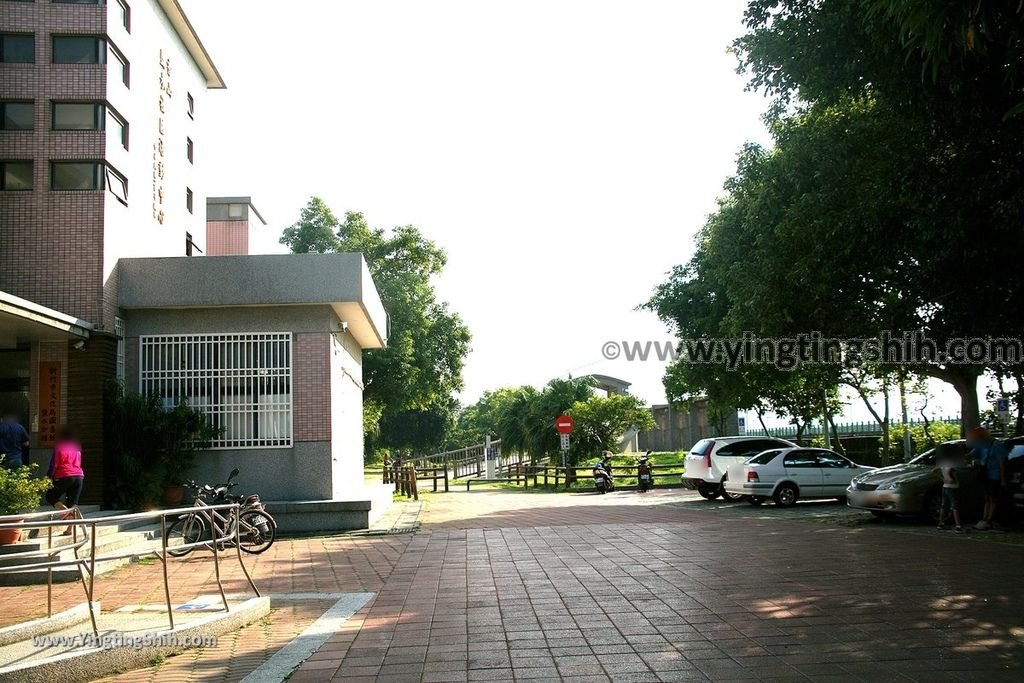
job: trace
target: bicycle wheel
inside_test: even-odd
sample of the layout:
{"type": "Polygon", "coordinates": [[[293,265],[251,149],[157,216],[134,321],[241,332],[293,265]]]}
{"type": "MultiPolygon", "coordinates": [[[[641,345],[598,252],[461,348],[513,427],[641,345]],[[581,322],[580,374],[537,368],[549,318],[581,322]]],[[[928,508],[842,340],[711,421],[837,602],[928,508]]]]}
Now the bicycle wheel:
{"type": "Polygon", "coordinates": [[[242,512],[239,518],[239,528],[240,550],[252,554],[259,554],[270,548],[276,537],[276,524],[271,516],[264,512],[253,510],[242,512]]]}
{"type": "Polygon", "coordinates": [[[183,557],[193,551],[194,547],[175,549],[171,546],[177,546],[199,542],[206,537],[206,523],[199,517],[191,514],[176,519],[166,531],[166,543],[168,550],[168,554],[174,557],[183,557]]]}

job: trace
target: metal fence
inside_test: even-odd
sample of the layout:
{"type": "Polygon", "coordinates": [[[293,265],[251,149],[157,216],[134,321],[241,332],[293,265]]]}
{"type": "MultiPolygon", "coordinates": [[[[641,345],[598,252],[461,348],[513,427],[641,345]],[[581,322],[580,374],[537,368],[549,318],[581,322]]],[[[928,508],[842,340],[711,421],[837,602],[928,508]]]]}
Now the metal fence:
{"type": "Polygon", "coordinates": [[[170,628],[175,629],[167,562],[169,558],[167,529],[171,522],[187,514],[204,518],[212,531],[205,537],[195,542],[173,545],[174,550],[204,547],[213,551],[215,577],[226,613],[230,610],[222,582],[219,554],[233,544],[237,561],[255,595],[260,594],[242,560],[238,503],[179,508],[94,518],[83,518],[77,508],[70,509],[73,518],[64,518],[70,511],[62,510],[0,516],[0,529],[36,530],[46,537],[46,546],[37,550],[5,554],[4,561],[30,559],[29,563],[0,566],[0,574],[46,569],[47,573],[47,616],[52,618],[52,570],[63,567],[76,567],[86,597],[94,636],[98,637],[94,600],[97,563],[128,558],[155,557],[162,563],[164,594],[170,628]],[[97,527],[120,524],[139,520],[159,522],[161,531],[161,547],[143,551],[131,551],[100,554],[96,553],[97,527]],[[71,544],[54,546],[54,529],[70,526],[72,531],[71,544]],[[215,523],[215,515],[226,515],[231,524],[215,523]],[[74,557],[64,560],[60,559],[60,553],[70,550],[74,557]]]}
{"type": "MultiPolygon", "coordinates": [[[[853,436],[882,435],[882,425],[875,421],[867,421],[865,422],[855,422],[839,423],[835,425],[840,437],[853,436]]],[[[793,424],[784,426],[768,428],[767,431],[759,428],[747,428],[744,433],[748,436],[796,437],[797,429],[793,424]]],[[[807,425],[802,432],[802,438],[812,438],[816,436],[825,436],[825,426],[821,424],[807,425]]],[[[931,424],[952,424],[959,425],[961,421],[960,417],[941,417],[927,421],[931,424]]],[[[925,420],[909,420],[907,424],[911,427],[924,427],[925,420]]],[[[890,430],[903,427],[903,423],[890,423],[890,430]]]]}

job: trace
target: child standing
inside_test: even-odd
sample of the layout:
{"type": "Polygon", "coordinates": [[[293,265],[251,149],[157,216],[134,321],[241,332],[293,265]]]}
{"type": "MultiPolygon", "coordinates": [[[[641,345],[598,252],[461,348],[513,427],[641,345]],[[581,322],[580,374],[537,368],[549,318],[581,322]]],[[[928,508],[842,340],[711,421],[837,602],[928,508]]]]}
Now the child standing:
{"type": "Polygon", "coordinates": [[[955,530],[959,532],[964,530],[961,523],[959,507],[959,482],[956,471],[955,460],[947,458],[940,461],[936,471],[943,480],[941,505],[939,513],[938,529],[945,530],[946,526],[945,520],[947,511],[951,511],[955,522],[955,530]]]}
{"type": "MultiPolygon", "coordinates": [[[[46,500],[58,510],[77,507],[84,482],[84,474],[81,464],[81,447],[71,430],[65,426],[61,430],[54,447],[47,474],[53,480],[53,486],[46,494],[46,500]]],[[[66,535],[71,535],[71,526],[62,533],[66,535]]]]}

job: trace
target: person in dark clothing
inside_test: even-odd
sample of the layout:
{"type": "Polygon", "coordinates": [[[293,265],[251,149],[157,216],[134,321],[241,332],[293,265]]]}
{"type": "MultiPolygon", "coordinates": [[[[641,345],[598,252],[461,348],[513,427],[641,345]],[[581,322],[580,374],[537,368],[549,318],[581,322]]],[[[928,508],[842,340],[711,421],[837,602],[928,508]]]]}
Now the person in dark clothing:
{"type": "Polygon", "coordinates": [[[0,424],[0,455],[4,456],[0,461],[0,465],[10,469],[16,469],[25,464],[25,455],[30,445],[28,432],[18,421],[16,416],[11,414],[4,417],[0,424]]]}

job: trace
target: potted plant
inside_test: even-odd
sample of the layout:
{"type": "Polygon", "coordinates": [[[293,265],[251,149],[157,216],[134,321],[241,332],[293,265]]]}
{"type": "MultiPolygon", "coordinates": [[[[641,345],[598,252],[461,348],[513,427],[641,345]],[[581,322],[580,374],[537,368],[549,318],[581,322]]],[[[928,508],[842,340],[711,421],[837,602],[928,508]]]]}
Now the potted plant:
{"type": "MultiPolygon", "coordinates": [[[[37,465],[23,466],[13,470],[0,466],[0,515],[15,515],[33,512],[39,507],[43,493],[50,488],[50,480],[43,478],[36,478],[32,476],[37,465]]],[[[21,535],[21,529],[1,529],[0,534],[0,545],[6,545],[18,542],[21,535]]]]}
{"type": "Polygon", "coordinates": [[[190,407],[184,400],[171,410],[164,413],[160,453],[163,467],[162,500],[164,504],[175,506],[182,503],[185,490],[183,485],[187,474],[193,467],[198,450],[208,448],[220,430],[212,426],[207,418],[199,411],[190,407]]]}

